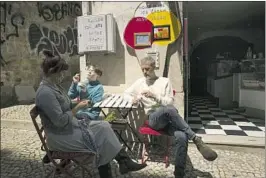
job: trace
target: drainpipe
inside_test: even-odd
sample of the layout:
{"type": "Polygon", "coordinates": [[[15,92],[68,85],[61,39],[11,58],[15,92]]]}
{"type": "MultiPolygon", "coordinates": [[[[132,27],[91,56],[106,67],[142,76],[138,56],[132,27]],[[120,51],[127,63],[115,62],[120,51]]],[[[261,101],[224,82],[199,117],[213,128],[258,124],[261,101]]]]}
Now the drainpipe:
{"type": "Polygon", "coordinates": [[[185,119],[188,123],[188,111],[189,113],[188,105],[188,101],[189,85],[188,74],[189,70],[188,66],[189,68],[188,49],[188,12],[187,8],[188,4],[188,1],[184,1],[183,4],[183,34],[184,32],[183,41],[183,51],[185,67],[184,77],[185,81],[184,83],[185,85],[185,104],[185,119]]]}
{"type": "Polygon", "coordinates": [[[89,1],[82,1],[82,15],[84,16],[91,15],[92,8],[92,4],[91,3],[93,2],[89,1]]]}

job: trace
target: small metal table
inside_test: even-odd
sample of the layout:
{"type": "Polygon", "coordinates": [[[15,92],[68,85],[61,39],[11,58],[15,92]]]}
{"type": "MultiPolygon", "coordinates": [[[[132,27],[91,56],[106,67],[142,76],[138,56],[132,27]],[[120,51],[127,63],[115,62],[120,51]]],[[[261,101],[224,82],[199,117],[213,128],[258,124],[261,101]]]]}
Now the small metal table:
{"type": "MultiPolygon", "coordinates": [[[[107,114],[102,110],[105,108],[112,109],[116,109],[122,118],[123,119],[127,120],[127,117],[130,112],[134,109],[138,109],[138,105],[133,105],[131,101],[125,100],[122,94],[112,94],[108,96],[100,102],[94,104],[92,107],[97,108],[101,108],[101,111],[106,118],[107,114]],[[124,111],[126,112],[123,112],[124,111]]],[[[126,141],[122,138],[122,134],[123,130],[121,130],[119,131],[114,129],[115,133],[117,134],[119,138],[130,151],[132,152],[131,148],[127,145],[126,141]]],[[[142,142],[137,133],[135,129],[127,122],[125,124],[129,127],[132,132],[141,144],[142,142]]]]}

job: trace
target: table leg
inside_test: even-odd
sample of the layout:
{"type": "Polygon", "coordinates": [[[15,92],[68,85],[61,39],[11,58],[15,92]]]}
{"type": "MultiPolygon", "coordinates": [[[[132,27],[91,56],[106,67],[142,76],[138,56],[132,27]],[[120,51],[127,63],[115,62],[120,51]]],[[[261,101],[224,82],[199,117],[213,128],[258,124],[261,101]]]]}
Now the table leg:
{"type": "Polygon", "coordinates": [[[113,131],[117,134],[119,138],[128,149],[133,153],[131,149],[126,142],[122,137],[121,134],[122,134],[120,131],[120,133],[116,130],[113,131]]]}
{"type": "MultiPolygon", "coordinates": [[[[131,149],[126,142],[122,137],[121,134],[122,136],[122,131],[120,131],[120,133],[116,130],[114,130],[114,131],[119,138],[121,142],[122,141],[125,146],[133,153],[131,149]]],[[[107,116],[103,110],[102,108],[101,111],[103,114],[106,119],[106,115],[107,116]]]]}
{"type": "Polygon", "coordinates": [[[134,128],[132,127],[131,126],[128,122],[127,124],[128,126],[134,135],[138,140],[140,143],[143,143],[140,138],[138,134],[136,132],[134,128]]]}
{"type": "MultiPolygon", "coordinates": [[[[132,127],[131,126],[128,122],[127,124],[134,135],[138,140],[140,143],[143,143],[136,132],[134,128],[132,127]]],[[[126,114],[122,114],[122,111],[120,111],[119,107],[118,110],[123,119],[127,119],[127,117],[130,111],[131,113],[132,109],[131,107],[129,110],[127,110],[126,114]]]]}
{"type": "Polygon", "coordinates": [[[103,110],[102,108],[101,111],[106,119],[107,116],[103,110]]]}

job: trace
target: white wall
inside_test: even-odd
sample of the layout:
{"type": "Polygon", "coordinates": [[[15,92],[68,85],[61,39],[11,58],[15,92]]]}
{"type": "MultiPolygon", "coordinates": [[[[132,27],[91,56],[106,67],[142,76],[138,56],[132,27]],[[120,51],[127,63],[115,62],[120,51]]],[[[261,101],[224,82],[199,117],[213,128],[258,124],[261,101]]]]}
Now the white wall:
{"type": "Polygon", "coordinates": [[[233,78],[232,76],[224,78],[214,80],[213,78],[209,77],[207,79],[208,90],[207,91],[213,96],[217,98],[219,98],[219,107],[224,108],[229,107],[232,105],[233,97],[233,78]]]}
{"type": "MultiPolygon", "coordinates": [[[[100,65],[103,69],[104,73],[101,80],[105,87],[105,92],[115,93],[119,93],[123,92],[126,88],[139,78],[142,77],[142,73],[139,64],[138,58],[135,51],[131,49],[128,49],[124,41],[123,36],[124,30],[127,24],[131,19],[134,15],[134,12],[141,2],[111,2],[92,2],[92,15],[112,13],[114,15],[117,26],[117,51],[115,55],[100,56],[88,56],[89,60],[91,63],[100,65]]],[[[172,83],[173,87],[177,92],[176,99],[176,106],[180,111],[180,113],[183,113],[183,77],[181,72],[183,67],[182,64],[182,50],[183,42],[182,37],[177,40],[175,44],[170,45],[167,47],[157,47],[160,52],[161,59],[160,62],[161,63],[160,68],[157,72],[161,77],[163,73],[165,60],[166,56],[161,54],[167,53],[170,59],[170,64],[168,77],[169,77],[172,83]]],[[[178,2],[180,3],[179,7],[182,7],[182,2],[178,2]]],[[[182,15],[182,8],[180,12],[182,15]]]]}
{"type": "MultiPolygon", "coordinates": [[[[104,73],[101,79],[101,81],[104,85],[105,92],[112,93],[121,93],[134,82],[139,78],[143,76],[139,63],[138,57],[140,53],[128,48],[125,43],[123,38],[123,34],[127,24],[134,16],[134,12],[141,2],[120,2],[110,1],[108,2],[92,2],[92,15],[112,13],[114,15],[117,26],[117,49],[116,54],[112,54],[104,56],[99,55],[97,56],[88,56],[89,61],[93,64],[96,64],[102,67],[104,73]]],[[[168,77],[171,80],[173,88],[177,91],[175,99],[176,101],[175,105],[179,111],[180,115],[184,116],[184,102],[183,81],[183,77],[181,71],[182,67],[182,51],[183,41],[181,36],[175,43],[167,47],[158,47],[157,49],[160,53],[161,59],[160,62],[160,68],[157,72],[161,77],[164,70],[164,66],[166,55],[161,55],[166,53],[170,61],[168,77]]],[[[130,125],[137,129],[143,122],[143,110],[139,110],[130,114],[129,117],[130,125]]],[[[126,136],[129,140],[134,139],[131,132],[126,132],[126,136]]],[[[181,4],[178,6],[182,7],[181,2],[178,2],[181,4]]],[[[182,8],[180,12],[182,15],[182,8]]]]}
{"type": "Polygon", "coordinates": [[[240,75],[239,73],[235,73],[234,75],[233,73],[233,101],[235,101],[239,103],[240,92],[240,88],[241,80],[240,75]]]}
{"type": "Polygon", "coordinates": [[[240,92],[240,101],[239,103],[241,107],[247,107],[256,109],[265,110],[265,91],[261,91],[245,89],[241,89],[240,92]]]}

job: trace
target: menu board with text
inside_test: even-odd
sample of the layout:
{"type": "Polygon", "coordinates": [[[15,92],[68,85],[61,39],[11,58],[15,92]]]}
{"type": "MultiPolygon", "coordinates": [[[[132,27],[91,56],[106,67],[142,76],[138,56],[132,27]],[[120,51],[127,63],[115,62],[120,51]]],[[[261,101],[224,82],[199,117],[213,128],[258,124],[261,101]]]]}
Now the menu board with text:
{"type": "Polygon", "coordinates": [[[107,49],[107,27],[106,16],[104,15],[92,15],[84,17],[79,17],[78,20],[78,30],[79,36],[78,34],[79,44],[79,52],[89,52],[102,51],[106,51],[107,49]]]}

